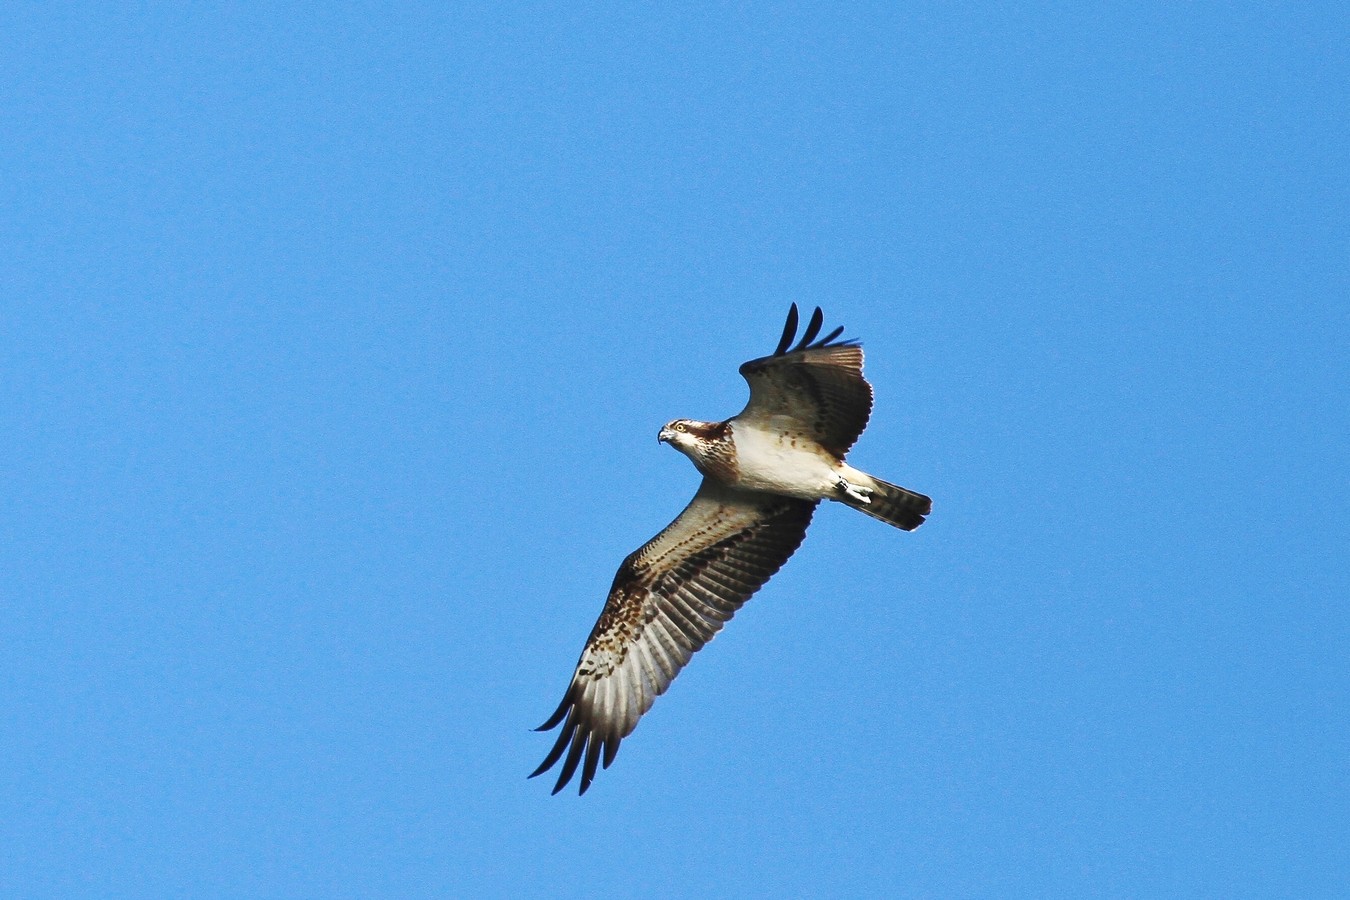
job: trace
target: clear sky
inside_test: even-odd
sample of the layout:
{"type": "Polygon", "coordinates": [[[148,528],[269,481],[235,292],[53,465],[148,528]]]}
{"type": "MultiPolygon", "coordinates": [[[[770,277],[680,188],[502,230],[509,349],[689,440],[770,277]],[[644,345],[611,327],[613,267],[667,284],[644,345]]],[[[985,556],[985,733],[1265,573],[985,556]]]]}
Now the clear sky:
{"type": "Polygon", "coordinates": [[[1350,520],[1346,462],[1350,445],[1350,18],[1330,3],[937,4],[179,3],[7,3],[0,14],[0,822],[0,894],[6,897],[877,896],[1335,897],[1350,894],[1350,520]],[[689,462],[654,439],[667,419],[734,415],[747,396],[736,365],[772,349],[792,300],[863,341],[878,405],[851,462],[935,498],[929,524],[906,535],[834,504],[822,509],[801,551],[675,682],[583,799],[526,779],[552,741],[532,731],[556,706],[619,561],[676,515],[699,481],[689,462]]]}

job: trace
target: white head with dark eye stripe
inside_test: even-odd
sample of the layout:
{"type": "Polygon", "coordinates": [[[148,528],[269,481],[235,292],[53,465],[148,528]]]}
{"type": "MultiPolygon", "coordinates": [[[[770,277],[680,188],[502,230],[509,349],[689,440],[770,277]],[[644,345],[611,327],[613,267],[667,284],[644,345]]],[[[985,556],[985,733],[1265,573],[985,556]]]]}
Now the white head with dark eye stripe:
{"type": "Polygon", "coordinates": [[[658,435],[658,441],[670,444],[677,449],[696,460],[700,459],[709,445],[723,439],[727,430],[727,422],[716,423],[687,419],[676,419],[663,426],[658,435]]]}

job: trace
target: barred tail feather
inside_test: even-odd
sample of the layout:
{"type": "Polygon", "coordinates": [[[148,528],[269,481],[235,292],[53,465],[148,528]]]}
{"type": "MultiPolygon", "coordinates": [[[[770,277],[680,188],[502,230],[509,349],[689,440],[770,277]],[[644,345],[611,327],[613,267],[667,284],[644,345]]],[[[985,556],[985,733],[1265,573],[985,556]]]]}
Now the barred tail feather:
{"type": "Polygon", "coordinates": [[[842,502],[872,517],[903,530],[912,531],[924,522],[932,507],[932,499],[924,495],[872,477],[873,493],[870,498],[871,502],[865,504],[844,496],[842,502]]]}

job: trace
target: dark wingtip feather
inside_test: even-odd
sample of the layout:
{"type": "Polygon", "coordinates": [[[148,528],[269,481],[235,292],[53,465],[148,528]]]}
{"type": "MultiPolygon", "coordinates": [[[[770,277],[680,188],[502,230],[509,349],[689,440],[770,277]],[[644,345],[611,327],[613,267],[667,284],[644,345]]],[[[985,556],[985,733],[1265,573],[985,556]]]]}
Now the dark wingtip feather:
{"type": "Polygon", "coordinates": [[[798,323],[798,310],[794,301],[791,305],[780,341],[773,355],[780,355],[784,353],[790,345],[795,335],[798,323]]]}
{"type": "Polygon", "coordinates": [[[562,729],[545,759],[527,778],[534,778],[553,768],[567,754],[551,793],[556,795],[569,783],[581,763],[580,793],[585,794],[599,768],[608,768],[616,756],[621,739],[616,732],[603,738],[595,733],[588,733],[578,719],[577,707],[572,701],[571,690],[549,721],[535,731],[545,731],[555,727],[565,718],[562,729]]]}
{"type": "Polygon", "coordinates": [[[818,305],[814,311],[804,334],[794,350],[800,350],[809,346],[814,339],[819,333],[823,324],[823,312],[818,305]]]}
{"type": "Polygon", "coordinates": [[[545,723],[533,730],[540,732],[548,731],[557,726],[563,719],[572,706],[573,696],[573,687],[570,685],[561,702],[554,712],[545,723]]]}
{"type": "MultiPolygon", "coordinates": [[[[844,326],[838,326],[824,337],[817,339],[825,321],[823,311],[818,305],[814,310],[805,330],[798,342],[793,346],[793,341],[799,320],[796,304],[792,303],[790,309],[787,323],[777,348],[772,355],[779,356],[804,350],[821,348],[833,345],[844,331],[844,326]]],[[[855,341],[850,340],[840,342],[841,345],[854,345],[855,341]]]]}
{"type": "Polygon", "coordinates": [[[552,749],[536,770],[528,778],[534,778],[549,770],[559,759],[574,735],[576,728],[569,723],[560,733],[552,749]]]}
{"type": "Polygon", "coordinates": [[[616,756],[621,739],[617,734],[612,734],[606,740],[604,746],[604,752],[602,762],[602,768],[607,769],[611,764],[616,756]]]}
{"type": "Polygon", "coordinates": [[[594,778],[599,761],[602,743],[596,736],[592,735],[588,745],[582,770],[579,794],[584,794],[594,778]]]}
{"type": "Polygon", "coordinates": [[[562,790],[571,779],[577,768],[583,751],[588,743],[589,735],[574,734],[572,741],[555,787],[551,793],[555,794],[562,790]]]}

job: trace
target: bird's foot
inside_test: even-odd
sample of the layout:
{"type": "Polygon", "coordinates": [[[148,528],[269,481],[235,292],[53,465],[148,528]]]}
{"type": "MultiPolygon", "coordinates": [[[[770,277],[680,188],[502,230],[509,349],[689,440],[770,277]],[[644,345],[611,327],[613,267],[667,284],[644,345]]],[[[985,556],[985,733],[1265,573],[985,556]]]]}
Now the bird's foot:
{"type": "Polygon", "coordinates": [[[848,497],[862,504],[871,504],[871,496],[874,492],[873,489],[858,485],[853,484],[842,478],[836,482],[836,489],[848,497]]]}

